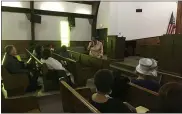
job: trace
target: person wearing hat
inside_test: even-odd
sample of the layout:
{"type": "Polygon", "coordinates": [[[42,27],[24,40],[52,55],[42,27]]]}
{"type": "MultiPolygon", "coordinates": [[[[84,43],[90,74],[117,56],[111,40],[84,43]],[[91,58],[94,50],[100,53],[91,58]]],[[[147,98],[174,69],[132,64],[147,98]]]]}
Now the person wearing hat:
{"type": "Polygon", "coordinates": [[[136,68],[136,73],[139,75],[137,79],[134,79],[130,81],[135,84],[148,89],[153,91],[158,92],[159,88],[160,88],[160,84],[154,79],[157,78],[157,61],[153,59],[147,58],[143,58],[139,60],[139,63],[136,68]]]}
{"type": "Polygon", "coordinates": [[[91,52],[89,52],[89,55],[99,58],[102,58],[103,56],[103,46],[102,42],[98,41],[98,37],[94,38],[93,39],[90,43],[89,41],[89,44],[87,49],[91,52]]]}

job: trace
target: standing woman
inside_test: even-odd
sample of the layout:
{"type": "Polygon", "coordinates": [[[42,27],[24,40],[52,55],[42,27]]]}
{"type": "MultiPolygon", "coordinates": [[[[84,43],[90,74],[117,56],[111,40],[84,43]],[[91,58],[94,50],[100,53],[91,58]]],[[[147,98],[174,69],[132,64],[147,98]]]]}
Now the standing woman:
{"type": "Polygon", "coordinates": [[[88,48],[87,48],[90,52],[89,51],[89,55],[99,58],[102,58],[103,56],[103,45],[99,40],[98,42],[98,38],[96,38],[90,42],[89,43],[88,48]]]}

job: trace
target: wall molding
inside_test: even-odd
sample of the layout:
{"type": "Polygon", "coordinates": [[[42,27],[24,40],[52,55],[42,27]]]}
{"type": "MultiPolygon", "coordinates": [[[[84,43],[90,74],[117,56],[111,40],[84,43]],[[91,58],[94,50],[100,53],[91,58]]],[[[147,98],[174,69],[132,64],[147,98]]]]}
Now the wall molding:
{"type": "Polygon", "coordinates": [[[45,15],[58,16],[68,17],[69,16],[77,18],[85,18],[92,19],[94,16],[93,15],[83,14],[72,13],[66,12],[60,12],[54,11],[42,10],[34,9],[34,13],[36,14],[45,15]]]}
{"type": "MultiPolygon", "coordinates": [[[[66,17],[71,16],[77,18],[82,18],[93,19],[94,17],[94,15],[82,14],[75,13],[65,12],[59,12],[55,11],[43,10],[34,9],[34,13],[36,14],[43,15],[58,16],[66,17]]],[[[1,6],[2,12],[7,12],[22,13],[31,13],[31,9],[27,8],[12,7],[5,6],[1,6]]]]}
{"type": "Polygon", "coordinates": [[[2,13],[3,12],[9,12],[22,13],[30,13],[32,11],[28,8],[23,8],[15,7],[1,6],[2,13]]]}

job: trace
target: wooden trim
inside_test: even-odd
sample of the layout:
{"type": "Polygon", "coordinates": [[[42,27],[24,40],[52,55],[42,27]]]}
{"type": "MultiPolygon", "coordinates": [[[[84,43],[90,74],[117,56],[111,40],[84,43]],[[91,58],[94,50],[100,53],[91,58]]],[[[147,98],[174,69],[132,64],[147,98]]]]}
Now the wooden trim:
{"type": "Polygon", "coordinates": [[[94,1],[67,1],[65,2],[69,2],[81,4],[92,5],[94,1]]]}
{"type": "Polygon", "coordinates": [[[93,15],[83,14],[72,13],[66,12],[60,12],[54,11],[42,10],[36,9],[34,10],[35,14],[44,15],[58,16],[68,17],[69,16],[77,18],[87,18],[92,19],[93,17],[93,15]]]}
{"type": "Polygon", "coordinates": [[[67,61],[76,62],[76,61],[69,58],[66,58],[58,54],[54,53],[52,54],[56,56],[57,56],[67,61]]]}
{"type": "Polygon", "coordinates": [[[84,98],[77,92],[64,81],[61,81],[61,83],[64,87],[65,85],[65,89],[66,88],[78,99],[89,108],[92,112],[97,113],[101,113],[92,105],[84,98]]]}
{"type": "Polygon", "coordinates": [[[23,8],[15,7],[1,6],[2,13],[3,12],[10,12],[23,13],[30,13],[32,11],[28,8],[23,8]]]}
{"type": "MultiPolygon", "coordinates": [[[[77,18],[84,18],[93,19],[94,17],[93,15],[83,14],[74,13],[64,12],[60,12],[54,11],[44,10],[34,9],[34,13],[36,14],[43,15],[58,16],[68,17],[69,16],[77,18]]],[[[24,13],[31,13],[31,9],[27,8],[12,7],[2,6],[1,7],[3,12],[9,12],[24,13]]]]}
{"type": "Polygon", "coordinates": [[[177,9],[177,13],[176,24],[176,34],[182,34],[182,1],[178,1],[177,9]]]}
{"type": "MultiPolygon", "coordinates": [[[[163,71],[161,71],[161,70],[156,72],[160,75],[166,75],[174,77],[179,78],[181,79],[182,77],[178,74],[171,73],[163,71]]],[[[120,67],[110,64],[111,69],[112,68],[116,68],[114,69],[120,70],[121,67],[120,67]]],[[[132,71],[131,70],[131,72],[132,72],[132,71]]],[[[134,73],[134,72],[133,71],[133,73],[134,73]]]]}
{"type": "Polygon", "coordinates": [[[94,15],[92,22],[92,32],[91,30],[92,34],[92,38],[94,36],[96,36],[96,31],[97,33],[96,27],[97,29],[96,25],[97,27],[97,17],[100,4],[100,1],[97,1],[93,3],[92,6],[92,15],[94,15]]]}
{"type": "Polygon", "coordinates": [[[31,15],[31,35],[32,41],[35,41],[35,25],[33,17],[34,17],[34,1],[30,1],[30,5],[31,15]]]}
{"type": "Polygon", "coordinates": [[[156,92],[150,90],[137,85],[132,83],[129,83],[129,85],[137,88],[147,92],[156,96],[158,96],[160,95],[156,92]]]}

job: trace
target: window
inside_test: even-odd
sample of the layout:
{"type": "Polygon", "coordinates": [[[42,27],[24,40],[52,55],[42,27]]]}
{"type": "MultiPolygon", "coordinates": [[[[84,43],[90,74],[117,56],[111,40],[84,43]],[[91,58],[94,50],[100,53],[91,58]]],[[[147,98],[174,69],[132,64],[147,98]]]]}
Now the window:
{"type": "Polygon", "coordinates": [[[69,25],[68,21],[61,21],[60,24],[60,28],[61,42],[61,46],[64,45],[68,47],[70,44],[70,32],[69,25]]]}

